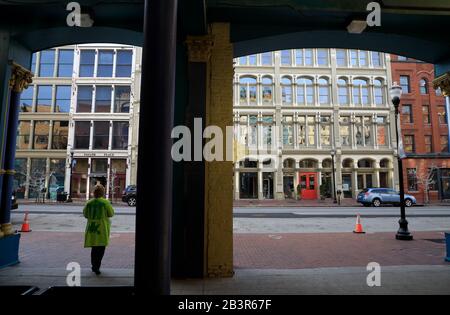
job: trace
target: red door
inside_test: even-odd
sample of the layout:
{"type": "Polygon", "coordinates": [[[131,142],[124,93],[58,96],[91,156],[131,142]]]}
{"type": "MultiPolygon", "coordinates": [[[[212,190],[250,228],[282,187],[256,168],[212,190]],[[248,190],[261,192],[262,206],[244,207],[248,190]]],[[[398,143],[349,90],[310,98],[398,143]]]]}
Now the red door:
{"type": "Polygon", "coordinates": [[[317,173],[300,173],[301,198],[305,200],[312,200],[317,199],[317,173]]]}

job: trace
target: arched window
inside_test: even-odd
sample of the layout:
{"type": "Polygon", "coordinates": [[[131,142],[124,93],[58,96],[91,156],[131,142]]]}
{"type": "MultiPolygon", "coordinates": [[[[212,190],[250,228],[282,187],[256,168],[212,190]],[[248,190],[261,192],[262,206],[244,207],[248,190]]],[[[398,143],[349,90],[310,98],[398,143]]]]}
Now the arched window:
{"type": "Polygon", "coordinates": [[[428,83],[426,79],[421,79],[420,82],[420,93],[424,95],[427,94],[428,94],[428,83]]]}
{"type": "Polygon", "coordinates": [[[338,85],[339,103],[341,105],[348,105],[349,103],[349,97],[348,84],[346,79],[340,78],[338,81],[338,85]]]}
{"type": "Polygon", "coordinates": [[[271,77],[263,77],[262,80],[262,99],[264,104],[273,104],[273,81],[271,77]]]}
{"type": "Polygon", "coordinates": [[[327,168],[331,169],[332,167],[332,160],[330,159],[325,159],[322,163],[322,168],[327,168]]]}
{"type": "Polygon", "coordinates": [[[324,78],[320,78],[318,82],[319,84],[319,101],[321,105],[326,104],[330,104],[330,89],[328,81],[328,79],[324,78]]]}
{"type": "Polygon", "coordinates": [[[282,101],[283,105],[291,105],[292,103],[292,80],[288,77],[284,77],[281,79],[282,101]]]}
{"type": "Polygon", "coordinates": [[[286,168],[295,168],[295,161],[296,160],[292,159],[289,158],[285,160],[283,164],[283,167],[286,168]]]}
{"type": "Polygon", "coordinates": [[[345,159],[342,164],[343,168],[353,168],[353,160],[351,159],[345,159]]]}
{"type": "Polygon", "coordinates": [[[314,89],[313,80],[309,78],[305,77],[300,77],[302,78],[297,79],[297,103],[301,105],[313,105],[314,103],[314,89]]]}
{"type": "Polygon", "coordinates": [[[368,105],[369,103],[369,93],[368,84],[366,80],[362,79],[357,79],[353,80],[353,103],[356,105],[368,105]]]}
{"type": "Polygon", "coordinates": [[[252,77],[248,77],[244,76],[246,77],[241,77],[239,81],[240,89],[240,104],[243,105],[256,105],[257,101],[257,80],[252,77]]]}
{"type": "Polygon", "coordinates": [[[240,161],[240,164],[239,162],[241,168],[255,168],[259,167],[256,165],[258,164],[257,161],[249,159],[244,159],[246,160],[240,161]]]}
{"type": "Polygon", "coordinates": [[[369,159],[363,159],[358,161],[358,168],[372,168],[373,166],[373,161],[369,159]]]}
{"type": "Polygon", "coordinates": [[[310,159],[305,159],[307,160],[302,160],[300,163],[300,168],[317,168],[318,163],[317,162],[317,161],[310,159]]]}
{"type": "Polygon", "coordinates": [[[383,83],[381,80],[377,79],[375,79],[374,82],[374,96],[375,104],[378,105],[383,105],[384,103],[384,92],[383,83]]]}
{"type": "Polygon", "coordinates": [[[389,168],[390,166],[390,161],[388,159],[384,159],[380,161],[380,168],[389,168]]]}

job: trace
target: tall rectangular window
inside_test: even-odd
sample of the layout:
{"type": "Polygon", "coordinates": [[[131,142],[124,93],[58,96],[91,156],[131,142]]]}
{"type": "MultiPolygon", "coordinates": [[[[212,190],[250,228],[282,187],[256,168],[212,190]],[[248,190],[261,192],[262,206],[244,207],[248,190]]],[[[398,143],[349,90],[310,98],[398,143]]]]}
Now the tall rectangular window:
{"type": "Polygon", "coordinates": [[[414,135],[405,135],[404,138],[404,148],[405,152],[410,153],[414,153],[415,151],[415,142],[414,135]]]}
{"type": "Polygon", "coordinates": [[[49,121],[35,121],[34,124],[34,134],[33,145],[33,149],[44,150],[48,149],[49,131],[49,121]]]}
{"type": "Polygon", "coordinates": [[[352,67],[357,67],[358,65],[358,51],[356,50],[350,50],[351,63],[352,67]]]}
{"type": "Polygon", "coordinates": [[[440,146],[441,152],[449,152],[448,141],[448,135],[441,135],[440,138],[440,146]]]}
{"type": "Polygon", "coordinates": [[[299,66],[303,66],[304,64],[304,58],[303,49],[298,49],[294,52],[296,53],[295,59],[296,57],[296,65],[299,66]]]}
{"type": "Polygon", "coordinates": [[[93,87],[91,86],[78,86],[77,101],[77,113],[89,113],[91,112],[92,104],[92,97],[93,87]]]}
{"type": "Polygon", "coordinates": [[[292,62],[291,57],[291,50],[285,50],[281,51],[281,65],[286,66],[290,66],[292,62]]]}
{"type": "Polygon", "coordinates": [[[77,149],[89,149],[90,135],[90,130],[91,122],[89,121],[79,121],[75,122],[75,135],[74,148],[77,149]]]}
{"type": "Polygon", "coordinates": [[[271,66],[273,63],[272,58],[272,52],[267,52],[262,54],[261,53],[261,57],[262,65],[267,66],[271,66]]]}
{"type": "Polygon", "coordinates": [[[410,105],[406,104],[402,106],[401,121],[403,123],[413,123],[414,120],[413,119],[412,105],[410,105]]]}
{"type": "Polygon", "coordinates": [[[285,147],[289,147],[293,146],[293,117],[291,116],[284,116],[283,119],[283,146],[285,147]]]}
{"type": "Polygon", "coordinates": [[[318,65],[321,66],[327,66],[328,64],[328,50],[326,49],[318,49],[317,51],[317,55],[318,65]]]}
{"type": "Polygon", "coordinates": [[[349,116],[343,116],[342,118],[341,116],[339,120],[340,124],[340,139],[341,145],[346,147],[351,146],[352,143],[351,138],[351,121],[349,116]]]}
{"type": "Polygon", "coordinates": [[[128,113],[130,109],[130,86],[115,86],[114,93],[114,112],[117,113],[128,113]]]}
{"type": "Polygon", "coordinates": [[[407,177],[408,191],[416,191],[418,190],[417,179],[417,170],[414,168],[407,168],[407,177]]]}
{"type": "Polygon", "coordinates": [[[60,77],[72,77],[73,69],[74,50],[59,50],[58,55],[58,69],[57,76],[60,77]]]}
{"type": "Polygon", "coordinates": [[[52,103],[52,86],[43,85],[41,86],[37,86],[37,95],[36,108],[36,112],[50,112],[52,103]]]}
{"type": "Polygon", "coordinates": [[[54,121],[53,123],[52,138],[52,143],[51,148],[57,150],[63,150],[67,149],[68,142],[69,122],[70,121],[54,121]]]}
{"type": "Polygon", "coordinates": [[[372,60],[372,65],[375,67],[380,67],[382,66],[381,59],[381,53],[379,52],[371,52],[372,60]]]}
{"type": "Polygon", "coordinates": [[[55,103],[54,112],[59,113],[69,113],[70,111],[71,97],[71,86],[56,86],[56,98],[55,103]]]}
{"type": "Polygon", "coordinates": [[[116,72],[116,77],[131,77],[132,67],[132,58],[133,52],[130,50],[120,50],[118,51],[117,51],[116,72]]]}
{"type": "Polygon", "coordinates": [[[346,67],[347,65],[347,61],[346,50],[344,49],[337,49],[336,51],[337,65],[340,67],[346,67]]]}
{"type": "Polygon", "coordinates": [[[109,113],[111,110],[111,103],[112,87],[110,86],[98,86],[96,87],[95,108],[95,112],[98,113],[109,113]]]}
{"type": "Polygon", "coordinates": [[[32,56],[31,72],[34,74],[36,74],[36,63],[37,53],[33,53],[32,56]]]}
{"type": "Polygon", "coordinates": [[[95,121],[94,123],[93,140],[93,149],[107,150],[109,146],[109,132],[110,122],[108,121],[95,121]]]}
{"type": "Polygon", "coordinates": [[[100,50],[98,56],[98,60],[97,77],[112,77],[113,71],[113,67],[114,51],[110,50],[100,50]]]}
{"type": "Polygon", "coordinates": [[[386,121],[387,121],[386,117],[377,117],[377,144],[380,146],[387,146],[388,142],[388,127],[386,121]]]}
{"type": "Polygon", "coordinates": [[[19,121],[17,136],[16,145],[16,149],[23,150],[29,149],[31,125],[31,121],[19,121]]]}
{"type": "Polygon", "coordinates": [[[359,51],[359,66],[363,67],[367,67],[368,65],[368,60],[367,56],[368,52],[366,51],[359,51]]]}
{"type": "Polygon", "coordinates": [[[402,75],[401,77],[400,75],[400,85],[402,89],[404,94],[410,93],[410,77],[406,75],[402,75]]]}
{"type": "Polygon", "coordinates": [[[53,77],[54,75],[55,55],[55,50],[45,50],[40,53],[39,74],[40,77],[53,77]]]}
{"type": "Polygon", "coordinates": [[[29,85],[29,87],[22,92],[20,96],[21,97],[20,102],[20,111],[23,112],[30,112],[32,111],[33,101],[34,85],[29,85]]]}
{"type": "Polygon", "coordinates": [[[120,121],[116,122],[113,122],[113,130],[112,149],[115,150],[127,150],[128,146],[128,140],[129,122],[125,121],[120,121]]]}
{"type": "Polygon", "coordinates": [[[425,153],[432,153],[433,149],[432,142],[432,137],[431,135],[427,135],[424,137],[425,149],[425,153]]]}
{"type": "Polygon", "coordinates": [[[422,106],[423,120],[424,124],[431,124],[430,111],[430,106],[428,105],[424,105],[422,106]]]}
{"type": "Polygon", "coordinates": [[[305,65],[308,66],[312,66],[313,64],[313,50],[311,49],[306,49],[304,50],[305,60],[305,65]]]}
{"type": "Polygon", "coordinates": [[[256,66],[257,64],[257,55],[250,55],[249,58],[249,64],[253,66],[256,66]]]}
{"type": "Polygon", "coordinates": [[[81,50],[80,55],[80,63],[79,76],[82,77],[93,77],[94,75],[95,59],[95,50],[81,50]]]}

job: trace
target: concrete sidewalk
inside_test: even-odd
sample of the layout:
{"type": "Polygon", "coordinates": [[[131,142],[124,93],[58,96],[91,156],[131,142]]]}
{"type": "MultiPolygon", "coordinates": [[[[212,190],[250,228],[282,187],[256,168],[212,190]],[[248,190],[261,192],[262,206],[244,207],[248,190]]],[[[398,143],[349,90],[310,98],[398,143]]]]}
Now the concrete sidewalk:
{"type": "MultiPolygon", "coordinates": [[[[369,273],[366,268],[356,267],[301,269],[281,270],[267,269],[263,270],[253,269],[237,270],[233,278],[192,280],[172,280],[172,294],[177,295],[277,295],[338,294],[397,294],[402,295],[429,294],[450,295],[450,268],[446,266],[387,266],[381,268],[381,287],[368,287],[366,280],[369,273]]],[[[40,288],[39,294],[50,286],[65,286],[68,271],[58,268],[32,268],[10,267],[0,271],[0,283],[4,285],[33,285],[40,288]]],[[[91,271],[82,270],[81,286],[133,286],[133,269],[104,269],[102,275],[97,277],[91,271]]]]}

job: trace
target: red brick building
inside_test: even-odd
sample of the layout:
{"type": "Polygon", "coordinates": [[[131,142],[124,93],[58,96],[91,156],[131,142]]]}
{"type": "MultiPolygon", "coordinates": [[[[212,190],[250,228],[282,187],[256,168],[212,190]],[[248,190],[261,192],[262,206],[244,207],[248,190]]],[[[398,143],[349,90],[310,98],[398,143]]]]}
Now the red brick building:
{"type": "Polygon", "coordinates": [[[404,146],[407,158],[403,160],[405,192],[415,196],[419,203],[427,202],[428,196],[430,201],[450,199],[450,173],[449,130],[446,105],[445,99],[440,92],[433,89],[432,81],[434,77],[434,66],[429,64],[399,56],[391,55],[391,62],[393,82],[397,82],[403,89],[400,108],[402,133],[404,146]],[[426,185],[429,187],[427,195],[426,185]]]}

